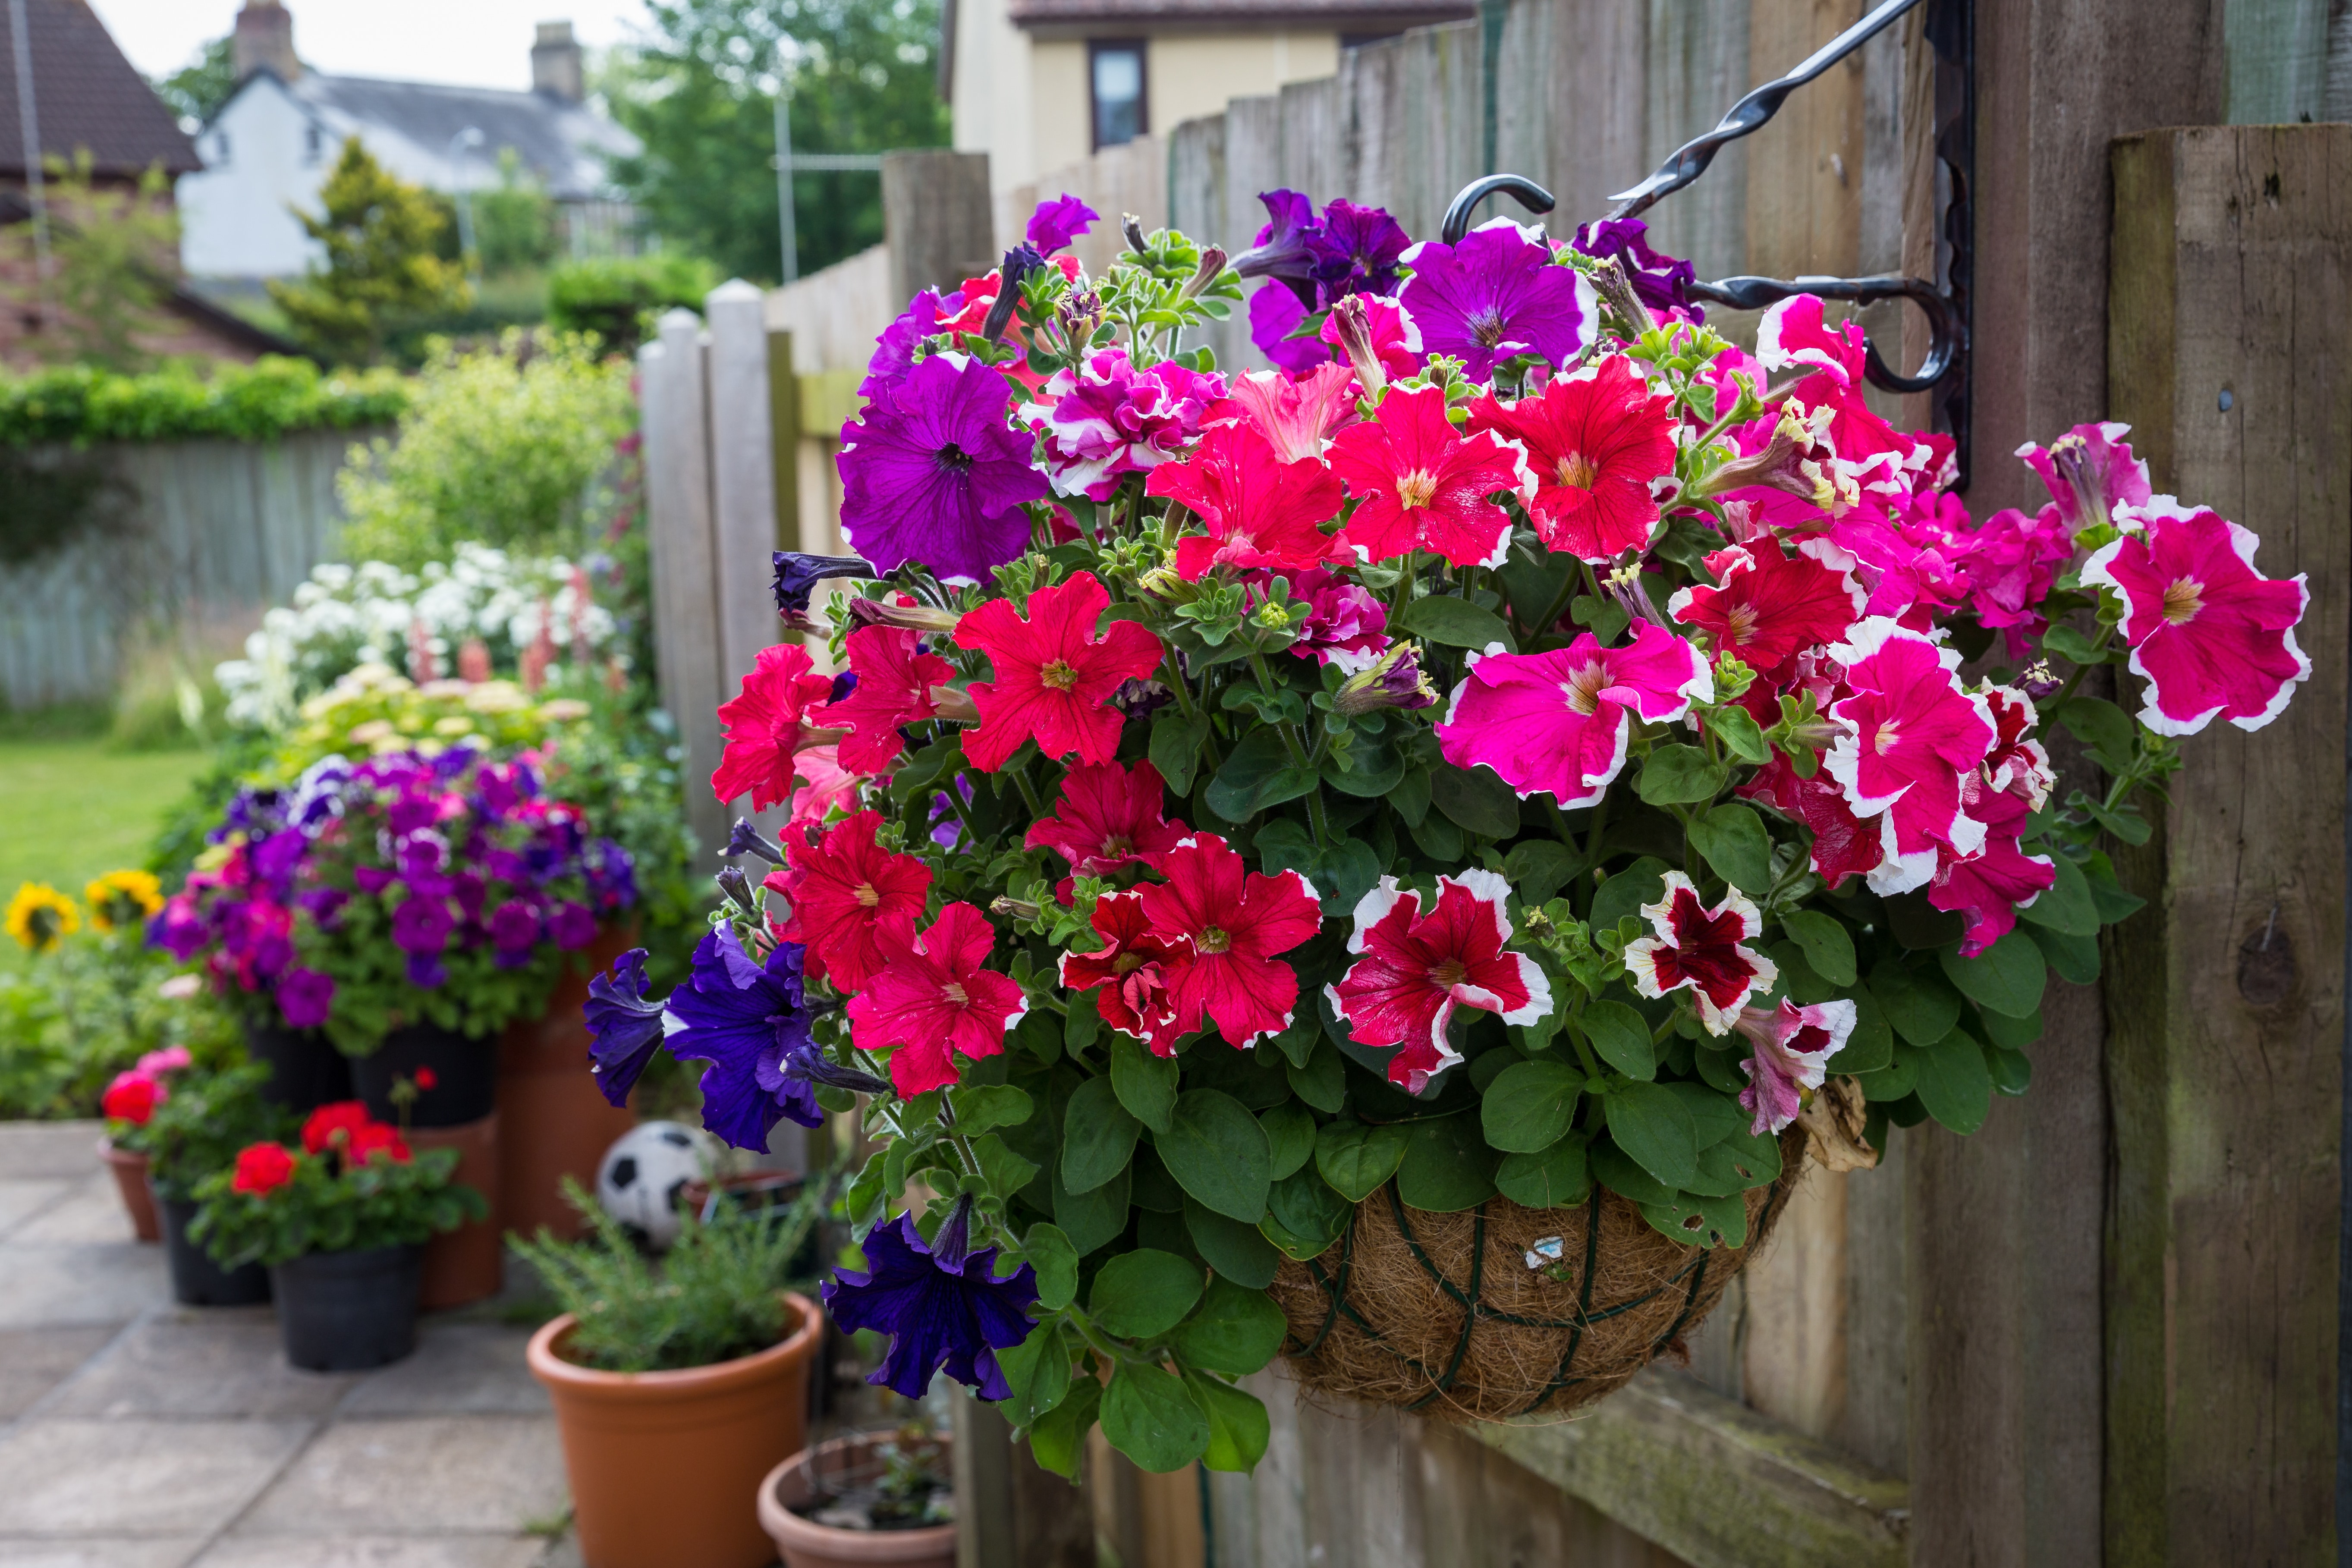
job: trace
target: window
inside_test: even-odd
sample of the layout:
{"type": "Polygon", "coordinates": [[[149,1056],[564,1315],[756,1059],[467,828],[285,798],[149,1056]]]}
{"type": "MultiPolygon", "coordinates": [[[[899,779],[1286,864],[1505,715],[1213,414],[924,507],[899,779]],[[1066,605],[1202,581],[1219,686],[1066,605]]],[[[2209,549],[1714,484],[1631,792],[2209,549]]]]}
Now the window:
{"type": "Polygon", "coordinates": [[[1131,141],[1149,130],[1143,39],[1090,42],[1089,58],[1093,121],[1093,144],[1097,150],[1131,141]]]}
{"type": "Polygon", "coordinates": [[[324,138],[320,128],[314,123],[305,126],[305,154],[307,162],[314,164],[320,162],[323,149],[324,138]]]}
{"type": "Polygon", "coordinates": [[[214,132],[215,165],[226,165],[230,161],[230,139],[228,133],[224,130],[214,132]]]}

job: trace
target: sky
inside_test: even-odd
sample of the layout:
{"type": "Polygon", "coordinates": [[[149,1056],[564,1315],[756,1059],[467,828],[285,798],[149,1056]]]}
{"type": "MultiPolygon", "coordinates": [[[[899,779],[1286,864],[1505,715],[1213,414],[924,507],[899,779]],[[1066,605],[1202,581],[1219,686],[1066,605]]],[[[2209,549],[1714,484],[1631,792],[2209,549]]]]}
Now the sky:
{"type": "MultiPolygon", "coordinates": [[[[646,16],[638,0],[287,0],[294,18],[296,51],[308,65],[331,73],[521,89],[530,86],[529,57],[537,22],[569,18],[582,42],[593,50],[624,41],[646,16]]],[[[230,32],[240,0],[89,0],[94,9],[133,65],[151,77],[167,73],[188,62],[205,41],[230,32]]]]}

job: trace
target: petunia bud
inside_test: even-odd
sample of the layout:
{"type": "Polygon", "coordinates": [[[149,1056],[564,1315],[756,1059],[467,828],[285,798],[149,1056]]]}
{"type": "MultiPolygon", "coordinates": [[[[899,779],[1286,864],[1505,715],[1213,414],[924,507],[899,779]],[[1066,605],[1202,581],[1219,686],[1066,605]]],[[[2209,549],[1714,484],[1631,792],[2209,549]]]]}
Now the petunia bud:
{"type": "Polygon", "coordinates": [[[1090,345],[1104,319],[1105,308],[1099,292],[1083,289],[1068,294],[1056,308],[1056,322],[1072,353],[1079,353],[1090,345]]]}
{"type": "Polygon", "coordinates": [[[768,837],[749,818],[738,818],[733,825],[728,847],[720,853],[730,858],[752,854],[780,868],[786,863],[782,848],[768,837]]]}
{"type": "Polygon", "coordinates": [[[1226,252],[1221,247],[1212,245],[1202,249],[1196,271],[1184,286],[1181,297],[1184,299],[1194,298],[1213,285],[1224,269],[1228,259],[1226,252]]]}
{"type": "MultiPolygon", "coordinates": [[[[1749,487],[1771,488],[1794,495],[1826,511],[1839,510],[1858,500],[1858,490],[1850,478],[1840,483],[1833,450],[1823,442],[1824,432],[1792,412],[1783,414],[1764,450],[1727,463],[1694,486],[1691,493],[1702,498],[1749,487]]],[[[1832,411],[1823,409],[1822,424],[1832,411]]]]}
{"type": "Polygon", "coordinates": [[[1121,227],[1122,235],[1129,250],[1140,255],[1149,249],[1146,237],[1139,219],[1136,214],[1122,214],[1121,227]]]}
{"type": "Polygon", "coordinates": [[[1002,918],[1019,921],[1034,921],[1043,914],[1042,906],[1034,902],[1013,898],[1008,895],[996,898],[990,905],[990,912],[1002,918]]]}
{"type": "Polygon", "coordinates": [[[1044,265],[1043,258],[1034,247],[1024,242],[1005,253],[1000,271],[999,292],[982,325],[981,336],[990,342],[999,342],[1006,331],[1021,301],[1021,284],[1030,271],[1044,265]]]}
{"type": "Polygon", "coordinates": [[[1370,311],[1361,296],[1350,294],[1339,301],[1331,310],[1330,320],[1342,348],[1352,365],[1368,398],[1379,399],[1387,384],[1386,373],[1375,346],[1370,311]]]}
{"type": "Polygon", "coordinates": [[[858,556],[833,557],[789,552],[774,552],[772,589],[779,614],[795,629],[810,629],[807,614],[814,588],[823,580],[852,576],[874,576],[874,567],[858,556]]]}
{"type": "Polygon", "coordinates": [[[1386,708],[1420,709],[1433,706],[1439,696],[1418,664],[1418,646],[1408,641],[1392,644],[1370,668],[1342,682],[1333,697],[1334,712],[1351,719],[1386,708]]]}
{"type": "Polygon", "coordinates": [[[1639,565],[1627,565],[1614,569],[1602,579],[1602,589],[1617,601],[1634,621],[1647,621],[1671,631],[1675,630],[1664,615],[1660,612],[1642,583],[1642,573],[1639,565]]]}
{"type": "Polygon", "coordinates": [[[852,627],[880,626],[908,628],[926,633],[952,634],[962,617],[954,612],[919,605],[897,605],[861,596],[850,599],[845,611],[852,627]]]}
{"type": "Polygon", "coordinates": [[[938,719],[967,722],[978,722],[981,716],[976,704],[965,689],[950,684],[941,684],[931,688],[929,695],[938,719]]]}
{"type": "Polygon", "coordinates": [[[748,878],[740,867],[730,865],[719,873],[716,879],[723,894],[740,909],[749,911],[755,907],[752,890],[748,878]]]}
{"type": "Polygon", "coordinates": [[[2087,441],[2079,432],[2071,432],[2052,442],[2048,450],[2052,466],[2078,498],[2079,532],[2113,525],[2104,464],[2095,461],[2087,441]]]}
{"type": "Polygon", "coordinates": [[[1599,263],[1587,275],[1596,292],[1613,313],[1633,332],[1646,331],[1654,323],[1654,319],[1636,293],[1622,265],[1613,256],[1599,263]]]}

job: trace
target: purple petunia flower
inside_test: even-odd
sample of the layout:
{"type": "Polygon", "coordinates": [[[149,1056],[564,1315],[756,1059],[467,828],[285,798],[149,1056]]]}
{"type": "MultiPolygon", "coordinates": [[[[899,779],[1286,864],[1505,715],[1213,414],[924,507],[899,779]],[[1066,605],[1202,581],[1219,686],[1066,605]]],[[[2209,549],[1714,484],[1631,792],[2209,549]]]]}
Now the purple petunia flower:
{"type": "Polygon", "coordinates": [[[592,1068],[601,1092],[611,1105],[621,1108],[665,1035],[664,1004],[646,1000],[646,948],[625,951],[614,963],[609,975],[601,973],[591,978],[583,1015],[591,1036],[592,1068]]]}
{"type": "Polygon", "coordinates": [[[406,952],[415,955],[436,954],[444,951],[456,922],[445,899],[413,890],[393,913],[390,931],[394,943],[406,952]]]}
{"type": "Polygon", "coordinates": [[[785,1058],[811,1040],[809,1020],[803,1005],[803,949],[799,943],[780,943],[761,965],[747,952],[730,926],[709,933],[695,950],[688,981],[672,991],[666,1008],[679,1025],[667,1038],[672,1056],[709,1062],[701,1079],[706,1128],[734,1146],[762,1151],[776,1122],[787,1116],[805,1128],[823,1121],[810,1079],[786,1071],[785,1058]]]}
{"type": "Polygon", "coordinates": [[[821,1292],[827,1311],[844,1330],[871,1329],[892,1336],[884,1363],[866,1380],[912,1399],[921,1397],[940,1367],[988,1401],[1008,1398],[1012,1391],[997,1364],[996,1352],[1023,1343],[1034,1327],[1026,1313],[1038,1296],[1034,1268],[1025,1262],[1007,1279],[993,1278],[994,1247],[968,1251],[971,1198],[959,1196],[930,1244],[925,1244],[910,1212],[895,1224],[877,1224],[861,1243],[869,1266],[864,1273],[842,1268],[821,1292]]]}
{"type": "Polygon", "coordinates": [[[560,950],[568,952],[580,950],[591,944],[596,937],[596,923],[593,912],[585,906],[574,900],[566,900],[559,903],[547,921],[548,934],[560,950]]]}
{"type": "Polygon", "coordinates": [[[1049,257],[1071,245],[1076,238],[1087,233],[1100,215],[1079,199],[1065,192],[1058,199],[1041,202],[1028,221],[1025,231],[1026,239],[1041,255],[1049,257]]]}
{"type": "Polygon", "coordinates": [[[780,551],[772,552],[773,572],[772,591],[779,615],[790,622],[806,617],[814,588],[821,581],[844,577],[874,575],[873,566],[857,556],[835,557],[780,551]]]}
{"type": "Polygon", "coordinates": [[[436,989],[447,980],[446,965],[438,955],[412,953],[407,960],[406,972],[410,984],[420,989],[436,989]]]}
{"type": "Polygon", "coordinates": [[[1031,463],[1032,438],[1005,424],[1013,386],[998,370],[958,354],[940,353],[918,364],[899,387],[870,403],[861,422],[847,424],[837,464],[845,492],[840,514],[845,532],[878,572],[889,573],[910,560],[930,567],[943,580],[978,583],[1023,552],[1031,538],[1031,521],[1021,504],[1045,499],[1050,487],[1031,463]]]}
{"type": "Polygon", "coordinates": [[[1399,265],[1412,241],[1403,227],[1385,209],[1363,206],[1339,197],[1326,205],[1320,228],[1308,241],[1317,261],[1316,274],[1325,305],[1354,293],[1394,294],[1400,275],[1399,265]]]}
{"type": "Polygon", "coordinates": [[[277,984],[276,995],[279,1007],[289,1025],[299,1030],[323,1026],[330,1013],[336,984],[331,976],[317,971],[299,966],[289,970],[277,984]]]}
{"type": "Polygon", "coordinates": [[[509,899],[499,906],[487,923],[497,966],[504,968],[519,967],[528,963],[541,935],[541,921],[537,911],[525,900],[509,899]]]}
{"type": "Polygon", "coordinates": [[[955,318],[964,306],[961,290],[953,290],[943,296],[927,289],[916,294],[907,309],[878,337],[858,395],[870,399],[900,384],[913,369],[915,351],[925,340],[941,331],[943,323],[955,318]]]}
{"type": "Polygon", "coordinates": [[[1277,280],[1262,285],[1251,298],[1249,310],[1252,342],[1270,363],[1295,374],[1301,374],[1332,359],[1330,348],[1315,336],[1291,336],[1309,314],[1289,289],[1277,280]]]}
{"type": "Polygon", "coordinates": [[[1405,256],[1413,272],[1401,299],[1418,328],[1426,352],[1461,359],[1471,380],[1488,380],[1497,361],[1532,353],[1555,367],[1562,364],[1591,341],[1598,306],[1590,283],[1571,268],[1554,264],[1551,250],[1538,232],[1500,217],[1475,228],[1457,247],[1423,241],[1405,256]]]}
{"type": "Polygon", "coordinates": [[[1321,260],[1312,242],[1321,230],[1308,198],[1297,191],[1281,189],[1258,194],[1272,220],[1258,232],[1252,248],[1233,259],[1234,269],[1244,279],[1265,277],[1279,279],[1299,301],[1302,314],[1318,304],[1317,273],[1321,260]]]}
{"type": "Polygon", "coordinates": [[[1652,310],[1661,311],[1682,308],[1696,321],[1705,321],[1704,309],[1691,301],[1687,287],[1696,279],[1693,263],[1657,253],[1646,240],[1646,223],[1628,217],[1580,226],[1571,247],[1580,253],[1597,258],[1619,259],[1638,298],[1652,310]]]}

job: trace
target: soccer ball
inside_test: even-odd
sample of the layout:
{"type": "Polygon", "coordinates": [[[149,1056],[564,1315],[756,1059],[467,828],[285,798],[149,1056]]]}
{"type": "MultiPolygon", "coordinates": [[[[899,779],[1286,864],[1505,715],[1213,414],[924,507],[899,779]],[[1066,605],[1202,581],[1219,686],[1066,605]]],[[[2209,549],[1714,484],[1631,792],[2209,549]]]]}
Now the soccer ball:
{"type": "Polygon", "coordinates": [[[706,1176],[719,1155],[717,1144],[706,1132],[675,1121],[656,1121],[639,1124],[611,1145],[601,1161],[596,1182],[596,1198],[604,1211],[646,1237],[654,1247],[664,1249],[675,1240],[680,1227],[677,1205],[686,1183],[706,1176]]]}

